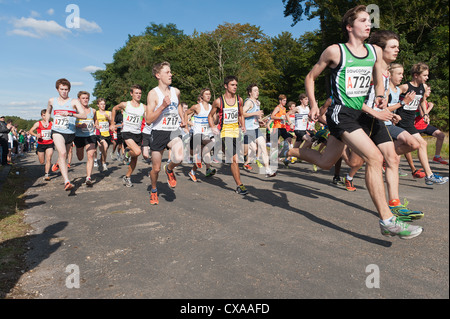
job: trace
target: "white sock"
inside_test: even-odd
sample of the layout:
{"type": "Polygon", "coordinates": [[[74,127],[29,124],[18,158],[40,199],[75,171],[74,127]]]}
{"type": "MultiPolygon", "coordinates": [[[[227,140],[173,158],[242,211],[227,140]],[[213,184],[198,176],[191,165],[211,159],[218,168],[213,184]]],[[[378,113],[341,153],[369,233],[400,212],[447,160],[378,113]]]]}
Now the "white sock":
{"type": "Polygon", "coordinates": [[[350,177],[347,173],[347,178],[346,176],[347,180],[351,181],[352,179],[353,181],[353,177],[350,177]]]}

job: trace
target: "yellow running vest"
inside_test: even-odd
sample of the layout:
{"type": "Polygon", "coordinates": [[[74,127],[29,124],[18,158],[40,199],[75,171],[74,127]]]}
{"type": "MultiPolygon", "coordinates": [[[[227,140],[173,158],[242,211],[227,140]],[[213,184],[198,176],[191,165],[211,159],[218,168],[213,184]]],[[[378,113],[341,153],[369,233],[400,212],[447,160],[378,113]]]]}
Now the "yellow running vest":
{"type": "Polygon", "coordinates": [[[222,96],[223,104],[223,122],[221,130],[221,136],[222,138],[226,137],[237,138],[239,137],[239,106],[238,97],[236,94],[234,105],[228,105],[224,96],[222,96]]]}

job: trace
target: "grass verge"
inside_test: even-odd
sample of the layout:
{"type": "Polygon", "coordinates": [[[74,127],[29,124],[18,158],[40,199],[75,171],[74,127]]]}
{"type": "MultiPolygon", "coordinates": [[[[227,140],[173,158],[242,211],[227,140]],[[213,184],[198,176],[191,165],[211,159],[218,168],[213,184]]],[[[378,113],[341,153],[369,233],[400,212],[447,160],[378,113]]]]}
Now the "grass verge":
{"type": "Polygon", "coordinates": [[[26,178],[26,170],[22,167],[13,166],[2,186],[0,194],[0,298],[7,298],[8,294],[25,270],[24,254],[26,253],[27,234],[32,228],[24,222],[25,208],[25,201],[24,194],[26,190],[25,186],[26,178]]]}

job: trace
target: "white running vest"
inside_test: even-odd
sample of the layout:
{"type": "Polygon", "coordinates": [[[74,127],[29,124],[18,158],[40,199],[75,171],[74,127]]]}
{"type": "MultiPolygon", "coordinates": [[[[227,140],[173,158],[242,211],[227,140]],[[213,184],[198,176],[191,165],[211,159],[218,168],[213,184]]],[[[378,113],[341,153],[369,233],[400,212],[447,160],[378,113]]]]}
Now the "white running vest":
{"type": "Polygon", "coordinates": [[[199,134],[208,135],[212,135],[212,132],[209,125],[208,117],[212,107],[211,104],[208,104],[208,108],[209,109],[205,110],[203,105],[204,104],[200,103],[200,107],[201,111],[200,110],[199,114],[194,115],[193,132],[194,135],[199,134]]]}
{"type": "Polygon", "coordinates": [[[123,112],[123,127],[122,132],[127,132],[135,134],[141,134],[141,130],[143,118],[145,111],[144,104],[140,103],[139,107],[134,107],[129,100],[125,109],[123,112]]]}
{"type": "MultiPolygon", "coordinates": [[[[180,118],[178,112],[178,107],[179,101],[177,96],[176,91],[173,87],[169,87],[171,95],[171,104],[163,112],[160,116],[153,124],[153,130],[160,131],[177,131],[180,127],[180,118]]],[[[158,96],[158,105],[155,109],[155,112],[162,105],[165,97],[159,88],[160,87],[156,87],[155,90],[158,96]]]]}

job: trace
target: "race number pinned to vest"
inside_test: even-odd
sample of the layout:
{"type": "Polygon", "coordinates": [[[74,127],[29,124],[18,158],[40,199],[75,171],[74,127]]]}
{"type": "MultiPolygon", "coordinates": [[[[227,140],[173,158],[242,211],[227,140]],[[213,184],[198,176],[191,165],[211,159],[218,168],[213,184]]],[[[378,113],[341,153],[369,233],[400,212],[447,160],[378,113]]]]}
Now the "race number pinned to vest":
{"type": "Polygon", "coordinates": [[[346,93],[348,97],[358,97],[365,96],[368,94],[371,82],[372,72],[372,67],[347,67],[345,76],[346,82],[346,93]]]}

